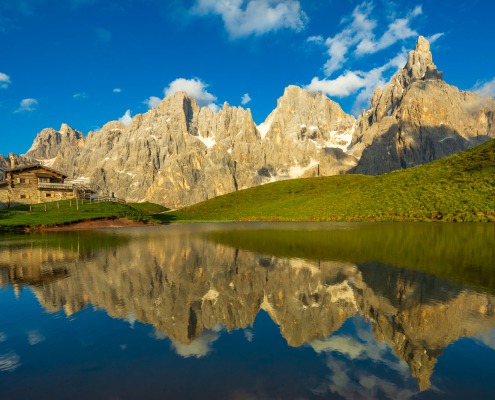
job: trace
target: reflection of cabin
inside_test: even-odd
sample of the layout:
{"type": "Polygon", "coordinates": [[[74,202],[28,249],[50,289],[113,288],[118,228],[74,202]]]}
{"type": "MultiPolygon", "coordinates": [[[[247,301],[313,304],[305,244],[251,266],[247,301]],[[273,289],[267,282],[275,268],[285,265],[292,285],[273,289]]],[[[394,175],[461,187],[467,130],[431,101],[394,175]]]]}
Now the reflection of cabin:
{"type": "Polygon", "coordinates": [[[7,207],[18,204],[30,204],[53,201],[76,197],[84,197],[95,192],[89,188],[71,181],[66,181],[67,176],[59,171],[37,164],[13,168],[5,170],[5,175],[4,179],[0,184],[0,204],[3,203],[7,207]]]}

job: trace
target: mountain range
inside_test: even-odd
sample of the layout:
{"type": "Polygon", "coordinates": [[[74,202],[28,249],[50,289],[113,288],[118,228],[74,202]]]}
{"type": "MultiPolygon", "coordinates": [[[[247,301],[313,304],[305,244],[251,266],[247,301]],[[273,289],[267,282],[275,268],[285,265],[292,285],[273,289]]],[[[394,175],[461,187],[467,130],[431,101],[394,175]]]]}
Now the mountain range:
{"type": "Polygon", "coordinates": [[[70,177],[85,180],[98,189],[133,202],[150,201],[172,208],[179,208],[231,192],[284,179],[354,173],[375,175],[423,164],[469,148],[495,138],[495,99],[463,91],[446,83],[433,61],[429,41],[420,36],[405,65],[383,89],[377,88],[370,102],[370,108],[357,117],[345,113],[339,105],[322,94],[314,93],[296,86],[287,87],[275,108],[261,125],[256,125],[249,110],[224,104],[218,112],[200,106],[183,91],[167,97],[155,108],[134,117],[128,127],[118,120],[109,122],[96,132],[90,132],[87,136],[64,123],[58,131],[49,127],[41,131],[24,157],[10,156],[10,160],[0,156],[0,166],[37,160],[45,165],[62,171],[70,177]]]}

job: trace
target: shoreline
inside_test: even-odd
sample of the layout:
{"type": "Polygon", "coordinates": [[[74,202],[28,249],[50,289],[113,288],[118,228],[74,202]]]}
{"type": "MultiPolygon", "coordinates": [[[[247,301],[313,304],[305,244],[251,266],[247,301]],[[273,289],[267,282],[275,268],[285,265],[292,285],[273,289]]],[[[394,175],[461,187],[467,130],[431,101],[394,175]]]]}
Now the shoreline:
{"type": "Polygon", "coordinates": [[[111,219],[107,218],[81,221],[61,225],[30,227],[29,231],[35,230],[39,232],[52,232],[75,231],[103,229],[116,229],[120,228],[133,227],[154,226],[156,224],[137,221],[122,217],[111,219]]]}

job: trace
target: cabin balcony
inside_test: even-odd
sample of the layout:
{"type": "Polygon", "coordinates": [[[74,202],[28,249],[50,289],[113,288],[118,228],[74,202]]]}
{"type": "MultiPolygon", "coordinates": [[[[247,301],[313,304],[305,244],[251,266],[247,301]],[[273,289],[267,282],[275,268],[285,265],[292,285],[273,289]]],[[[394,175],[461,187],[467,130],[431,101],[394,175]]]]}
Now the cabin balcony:
{"type": "Polygon", "coordinates": [[[73,190],[73,184],[71,183],[54,183],[42,182],[38,182],[38,189],[41,190],[73,190]]]}

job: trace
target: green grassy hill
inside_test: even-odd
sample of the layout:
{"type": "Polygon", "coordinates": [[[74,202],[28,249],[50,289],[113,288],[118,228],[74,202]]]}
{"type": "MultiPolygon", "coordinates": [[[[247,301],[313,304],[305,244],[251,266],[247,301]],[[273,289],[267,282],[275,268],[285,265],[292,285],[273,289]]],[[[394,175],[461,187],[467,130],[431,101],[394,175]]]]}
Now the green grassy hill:
{"type": "Polygon", "coordinates": [[[495,221],[495,139],[464,152],[421,166],[377,176],[347,175],[281,181],[225,195],[173,212],[164,214],[162,219],[185,221],[291,220],[333,221],[495,221]]]}
{"type": "Polygon", "coordinates": [[[79,201],[76,206],[75,199],[41,204],[23,205],[7,209],[0,210],[0,232],[4,231],[23,230],[32,227],[62,225],[88,220],[107,219],[111,219],[123,217],[133,220],[144,222],[154,222],[158,223],[159,221],[153,218],[150,214],[167,210],[165,207],[151,203],[127,204],[122,204],[115,202],[99,202],[79,201]]]}

